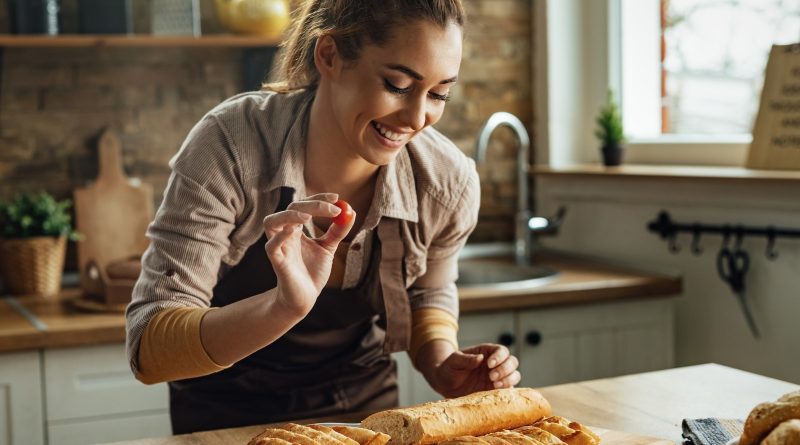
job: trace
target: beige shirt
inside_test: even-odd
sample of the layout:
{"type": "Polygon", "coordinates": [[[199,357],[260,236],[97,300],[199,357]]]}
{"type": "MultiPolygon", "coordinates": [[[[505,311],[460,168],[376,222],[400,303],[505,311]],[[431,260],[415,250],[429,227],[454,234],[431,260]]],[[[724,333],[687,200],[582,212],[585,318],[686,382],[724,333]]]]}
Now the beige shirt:
{"type": "MultiPolygon", "coordinates": [[[[293,93],[252,92],[235,96],[211,110],[190,132],[176,156],[170,162],[172,172],[160,207],[147,233],[151,242],[142,259],[142,271],[127,310],[127,350],[132,369],[136,372],[139,342],[150,319],[162,309],[177,307],[204,308],[210,306],[214,287],[221,276],[241,260],[245,252],[263,233],[262,219],[274,211],[278,203],[281,186],[295,189],[294,200],[306,196],[303,176],[307,122],[313,90],[293,93]]],[[[457,318],[458,300],[454,282],[457,276],[457,255],[477,223],[480,195],[480,185],[474,162],[463,154],[452,142],[432,128],[427,128],[406,145],[393,162],[380,168],[372,203],[363,225],[350,243],[346,258],[342,288],[354,288],[364,276],[372,247],[374,233],[381,218],[398,218],[404,248],[403,275],[412,310],[427,307],[444,309],[457,318]]],[[[310,221],[307,233],[313,233],[310,221]]]]}

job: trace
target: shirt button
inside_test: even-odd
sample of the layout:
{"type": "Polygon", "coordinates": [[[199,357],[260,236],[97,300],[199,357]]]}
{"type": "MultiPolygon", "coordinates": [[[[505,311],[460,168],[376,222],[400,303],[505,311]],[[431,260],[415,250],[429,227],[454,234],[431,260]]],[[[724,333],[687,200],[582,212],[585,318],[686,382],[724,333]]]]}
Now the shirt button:
{"type": "Polygon", "coordinates": [[[356,251],[360,251],[361,249],[361,244],[359,243],[355,243],[351,245],[351,250],[356,251]]]}

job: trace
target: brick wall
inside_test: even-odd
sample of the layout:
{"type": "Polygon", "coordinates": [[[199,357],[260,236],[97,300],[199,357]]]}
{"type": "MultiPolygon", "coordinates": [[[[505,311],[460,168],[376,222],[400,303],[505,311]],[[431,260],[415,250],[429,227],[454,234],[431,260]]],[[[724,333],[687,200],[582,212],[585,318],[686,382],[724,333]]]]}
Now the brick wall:
{"type": "MultiPolygon", "coordinates": [[[[4,48],[0,89],[0,199],[5,199],[17,192],[45,189],[58,197],[69,197],[73,188],[92,180],[96,174],[96,153],[90,141],[108,124],[121,136],[126,173],[153,185],[158,202],[169,173],[167,163],[191,127],[212,106],[240,90],[243,50],[232,48],[66,48],[4,48]]],[[[529,0],[466,0],[469,22],[460,79],[444,117],[437,126],[471,156],[478,127],[493,111],[510,111],[527,123],[532,122],[531,29],[531,6],[529,0]]],[[[514,143],[509,133],[499,129],[489,148],[487,165],[480,167],[483,195],[480,224],[470,241],[507,240],[512,236],[516,192],[514,143]]],[[[134,1],[135,32],[149,32],[149,1],[134,1]]],[[[64,33],[77,31],[77,0],[62,0],[64,33]]],[[[220,31],[209,0],[201,0],[203,33],[220,31]]],[[[8,33],[7,0],[0,0],[0,33],[8,33]]]]}

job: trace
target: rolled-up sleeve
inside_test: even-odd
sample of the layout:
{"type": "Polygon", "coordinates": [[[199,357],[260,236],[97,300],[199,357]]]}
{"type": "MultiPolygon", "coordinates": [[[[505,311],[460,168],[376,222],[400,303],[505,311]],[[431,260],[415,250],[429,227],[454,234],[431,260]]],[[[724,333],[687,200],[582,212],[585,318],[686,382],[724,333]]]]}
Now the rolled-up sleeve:
{"type": "Polygon", "coordinates": [[[170,162],[172,172],[159,209],[147,232],[150,244],[142,259],[142,271],[133,291],[132,300],[126,311],[127,333],[126,349],[132,370],[136,373],[138,365],[138,350],[142,335],[150,320],[163,309],[178,307],[209,307],[222,262],[229,251],[229,239],[244,205],[244,196],[237,152],[227,132],[213,115],[208,115],[193,128],[178,153],[170,162]]]}
{"type": "Polygon", "coordinates": [[[474,163],[470,160],[467,165],[463,190],[457,194],[449,214],[443,218],[439,215],[426,215],[440,220],[441,226],[428,248],[425,273],[417,279],[408,291],[412,310],[423,308],[437,308],[446,310],[458,319],[458,297],[455,282],[458,276],[458,255],[477,224],[480,204],[480,182],[474,163]]]}

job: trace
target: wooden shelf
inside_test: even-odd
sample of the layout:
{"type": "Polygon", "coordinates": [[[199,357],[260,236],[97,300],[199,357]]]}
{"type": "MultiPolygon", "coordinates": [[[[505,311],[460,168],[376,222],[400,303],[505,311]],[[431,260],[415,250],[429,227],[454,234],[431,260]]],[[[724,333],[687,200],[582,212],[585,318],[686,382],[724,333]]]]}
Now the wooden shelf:
{"type": "Polygon", "coordinates": [[[788,182],[800,185],[800,171],[786,170],[756,170],[739,167],[672,166],[666,165],[625,165],[617,167],[607,167],[600,165],[577,165],[562,167],[555,167],[536,165],[531,168],[531,175],[542,176],[596,178],[664,179],[739,182],[754,182],[779,183],[788,182]]]}
{"type": "Polygon", "coordinates": [[[199,37],[138,34],[120,35],[84,35],[80,34],[70,35],[66,34],[54,36],[38,35],[18,35],[0,34],[0,47],[93,47],[264,47],[277,46],[280,41],[276,39],[271,39],[258,36],[244,36],[229,34],[204,35],[199,37]]]}

